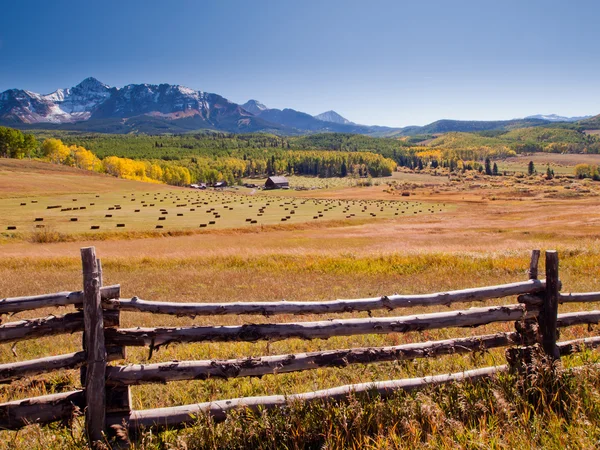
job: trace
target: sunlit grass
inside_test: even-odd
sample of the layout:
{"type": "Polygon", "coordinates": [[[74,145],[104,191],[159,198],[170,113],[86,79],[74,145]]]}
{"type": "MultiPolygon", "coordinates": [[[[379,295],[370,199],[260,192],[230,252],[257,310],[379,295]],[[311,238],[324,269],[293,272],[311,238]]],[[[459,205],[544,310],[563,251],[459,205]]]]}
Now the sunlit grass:
{"type": "MultiPolygon", "coordinates": [[[[528,252],[474,253],[386,254],[371,256],[360,256],[349,253],[332,256],[306,255],[282,255],[169,258],[154,257],[103,258],[105,284],[121,283],[124,297],[135,295],[145,299],[179,301],[323,300],[377,296],[395,293],[425,293],[525,280],[529,259],[528,252]]],[[[210,380],[133,387],[133,408],[150,408],[245,396],[303,392],[345,384],[444,373],[504,363],[503,350],[494,350],[485,354],[459,355],[405,362],[371,364],[266,376],[261,379],[210,380]]],[[[390,345],[511,330],[513,326],[509,323],[470,329],[450,329],[400,334],[353,336],[311,341],[293,339],[276,342],[195,344],[171,346],[154,353],[151,362],[193,359],[218,359],[354,347],[390,345]]],[[[77,257],[39,258],[0,259],[0,290],[2,297],[81,289],[80,261],[77,257]]],[[[561,277],[565,290],[596,291],[600,278],[599,253],[597,249],[567,248],[561,250],[561,277]]],[[[122,326],[174,326],[319,320],[322,316],[225,316],[190,319],[137,313],[122,313],[122,326]]],[[[453,437],[475,442],[479,438],[467,427],[460,432],[444,426],[445,421],[433,429],[415,423],[413,431],[380,433],[368,427],[358,426],[355,445],[391,445],[408,433],[423,433],[412,443],[435,442],[447,446],[453,437]]],[[[0,389],[0,400],[4,401],[72,389],[79,386],[78,370],[29,378],[0,389]]],[[[80,350],[81,334],[24,341],[15,346],[16,357],[8,344],[0,347],[0,361],[7,362],[80,350]]],[[[20,431],[17,442],[54,448],[74,447],[78,441],[54,427],[33,427],[20,431]]],[[[191,444],[199,447],[223,438],[232,449],[239,446],[227,427],[245,426],[243,416],[235,415],[227,425],[192,429],[191,444]]],[[[331,428],[322,431],[323,442],[346,443],[332,409],[318,407],[314,412],[331,428]]],[[[419,307],[386,312],[374,311],[372,315],[399,315],[448,310],[443,307],[419,307]]],[[[127,363],[148,361],[148,349],[128,348],[127,363]]],[[[155,448],[160,440],[175,441],[188,434],[167,434],[160,438],[149,434],[146,448],[155,448]]],[[[594,335],[582,326],[563,331],[562,339],[594,335]]],[[[293,431],[275,424],[273,431],[302,447],[293,431]]],[[[309,431],[317,422],[301,418],[299,411],[294,420],[302,422],[297,429],[309,431]]],[[[395,403],[378,402],[380,410],[371,413],[385,416],[385,410],[399,408],[395,403]]],[[[19,314],[10,320],[54,313],[56,309],[19,314]]],[[[267,415],[251,419],[258,429],[274,419],[267,415]]],[[[561,311],[591,309],[596,305],[563,305],[561,311]]],[[[500,428],[487,428],[483,420],[476,425],[499,438],[500,428]]],[[[327,317],[367,317],[366,313],[331,315],[327,317]]],[[[515,298],[485,302],[489,304],[515,303],[515,298]]],[[[367,414],[369,405],[359,402],[352,405],[367,414]]],[[[452,309],[467,308],[471,304],[457,304],[452,309]]],[[[478,388],[470,394],[475,399],[482,391],[478,388]]],[[[14,433],[2,432],[10,439],[16,439],[14,433]]],[[[447,412],[450,421],[454,412],[447,412]]]]}

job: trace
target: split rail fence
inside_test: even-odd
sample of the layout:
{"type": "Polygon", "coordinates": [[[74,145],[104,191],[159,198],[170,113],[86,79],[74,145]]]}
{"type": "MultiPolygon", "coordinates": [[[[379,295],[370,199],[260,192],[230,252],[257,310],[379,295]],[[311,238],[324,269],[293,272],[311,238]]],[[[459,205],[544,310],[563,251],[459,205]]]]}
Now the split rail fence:
{"type": "Polygon", "coordinates": [[[522,362],[531,346],[538,345],[549,358],[556,359],[561,356],[600,346],[600,336],[557,343],[557,329],[582,324],[597,324],[600,320],[600,310],[558,314],[558,303],[600,301],[600,292],[568,294],[560,293],[558,254],[554,251],[545,252],[546,279],[538,280],[539,249],[532,252],[528,280],[509,284],[422,295],[393,295],[374,298],[317,302],[287,302],[183,303],[147,301],[136,298],[120,298],[120,285],[102,286],[102,267],[93,247],[81,249],[83,273],[83,290],[0,300],[0,315],[42,308],[74,305],[79,311],[62,315],[0,324],[0,343],[8,343],[65,333],[83,332],[83,350],[74,353],[0,365],[0,383],[10,383],[21,378],[61,369],[80,368],[82,389],[0,404],[0,429],[16,430],[29,425],[68,420],[78,414],[84,414],[87,435],[91,447],[107,443],[122,426],[131,431],[152,427],[175,427],[194,422],[199,414],[207,413],[217,420],[224,420],[228,412],[235,408],[272,408],[296,400],[306,401],[341,398],[352,392],[376,391],[384,395],[399,390],[409,390],[461,380],[483,378],[508,369],[507,365],[481,368],[457,373],[350,385],[308,393],[241,398],[164,408],[137,410],[131,408],[130,385],[215,378],[258,377],[263,375],[386,361],[408,360],[506,347],[509,362],[522,362]],[[335,336],[396,333],[456,327],[474,327],[501,322],[515,322],[515,331],[477,336],[383,347],[358,348],[225,360],[201,360],[143,364],[111,365],[106,363],[125,359],[125,346],[147,346],[151,351],[175,343],[221,342],[292,339],[324,339],[335,336]],[[418,306],[450,305],[460,302],[475,302],[517,296],[519,303],[404,316],[326,320],[310,322],[270,323],[235,326],[202,326],[119,329],[120,310],[181,316],[226,315],[324,314],[397,309],[418,306]]]}

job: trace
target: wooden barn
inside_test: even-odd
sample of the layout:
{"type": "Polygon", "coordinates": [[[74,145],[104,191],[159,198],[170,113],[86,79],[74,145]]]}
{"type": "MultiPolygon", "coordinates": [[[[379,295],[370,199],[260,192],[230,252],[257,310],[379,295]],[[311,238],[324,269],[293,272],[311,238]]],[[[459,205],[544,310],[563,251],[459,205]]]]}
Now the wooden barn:
{"type": "Polygon", "coordinates": [[[285,177],[281,176],[271,176],[266,180],[264,188],[267,189],[289,189],[289,182],[285,177]]]}

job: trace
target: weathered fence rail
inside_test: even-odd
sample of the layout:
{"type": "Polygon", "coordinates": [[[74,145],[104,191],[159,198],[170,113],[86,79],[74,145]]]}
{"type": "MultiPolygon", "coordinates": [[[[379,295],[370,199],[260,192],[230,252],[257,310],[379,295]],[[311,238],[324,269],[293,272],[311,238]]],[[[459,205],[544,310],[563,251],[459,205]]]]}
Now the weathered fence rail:
{"type": "Polygon", "coordinates": [[[78,311],[62,315],[22,320],[0,324],[0,344],[66,333],[83,332],[83,351],[27,361],[0,364],[0,383],[10,383],[23,377],[37,375],[56,370],[81,368],[82,389],[0,404],[0,429],[15,430],[33,423],[43,424],[67,420],[83,413],[90,446],[101,446],[118,434],[117,429],[123,426],[133,430],[143,427],[174,427],[194,422],[199,413],[209,414],[216,420],[223,420],[231,409],[242,407],[254,409],[282,406],[291,401],[317,401],[343,398],[351,392],[376,391],[383,395],[399,390],[418,389],[425,386],[486,377],[507,370],[509,366],[488,367],[452,374],[357,384],[301,394],[242,398],[138,411],[131,409],[130,385],[216,378],[259,377],[265,375],[388,361],[410,360],[508,347],[527,350],[530,346],[539,344],[549,359],[600,347],[600,336],[557,342],[557,329],[576,325],[600,323],[600,311],[584,311],[558,314],[559,303],[600,302],[600,292],[561,294],[558,270],[558,254],[553,251],[546,252],[546,280],[537,280],[540,251],[533,251],[529,269],[529,280],[515,283],[422,295],[393,295],[371,298],[317,302],[286,302],[179,303],[142,300],[136,297],[120,298],[120,285],[102,286],[102,268],[93,248],[82,250],[83,291],[0,299],[0,314],[13,314],[37,309],[74,306],[78,311]],[[276,340],[292,338],[325,339],[336,336],[399,333],[445,328],[473,327],[514,321],[516,331],[383,347],[351,348],[304,353],[223,360],[172,361],[160,363],[113,365],[107,363],[125,359],[125,346],[147,346],[152,351],[175,343],[276,340]],[[351,318],[279,323],[262,323],[234,326],[202,326],[147,328],[119,328],[121,311],[129,311],[182,316],[318,314],[366,312],[422,306],[450,306],[456,303],[478,302],[517,296],[518,303],[394,317],[351,318]]]}
{"type": "MultiPolygon", "coordinates": [[[[0,299],[0,314],[6,314],[51,307],[75,305],[83,305],[84,297],[83,291],[76,291],[72,292],[62,292],[35,296],[8,298],[0,299]]],[[[120,287],[117,285],[113,286],[101,287],[101,295],[103,300],[118,299],[120,292],[120,287]]]]}
{"type": "Polygon", "coordinates": [[[282,314],[322,314],[371,311],[384,309],[390,311],[399,308],[442,305],[449,306],[454,303],[461,302],[479,302],[492,299],[523,294],[531,294],[543,292],[546,284],[544,280],[528,280],[528,281],[495,286],[469,289],[422,295],[394,295],[372,298],[315,302],[252,302],[218,303],[183,303],[148,301],[134,297],[130,299],[116,299],[106,302],[106,308],[111,309],[183,316],[219,315],[263,315],[268,316],[282,314]]]}

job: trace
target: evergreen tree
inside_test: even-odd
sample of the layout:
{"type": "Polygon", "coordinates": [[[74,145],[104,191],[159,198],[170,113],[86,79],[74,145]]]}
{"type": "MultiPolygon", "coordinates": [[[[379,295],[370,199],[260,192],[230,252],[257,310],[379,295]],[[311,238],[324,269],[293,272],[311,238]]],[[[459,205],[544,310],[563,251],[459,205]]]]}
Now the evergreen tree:
{"type": "Polygon", "coordinates": [[[488,156],[485,160],[485,171],[486,175],[491,175],[493,174],[491,165],[491,161],[489,157],[488,156]]]}
{"type": "Polygon", "coordinates": [[[530,176],[536,173],[535,168],[533,161],[530,161],[528,165],[528,173],[530,176]]]}
{"type": "Polygon", "coordinates": [[[496,163],[494,162],[492,171],[494,176],[497,176],[499,174],[498,171],[498,167],[496,163]]]}

